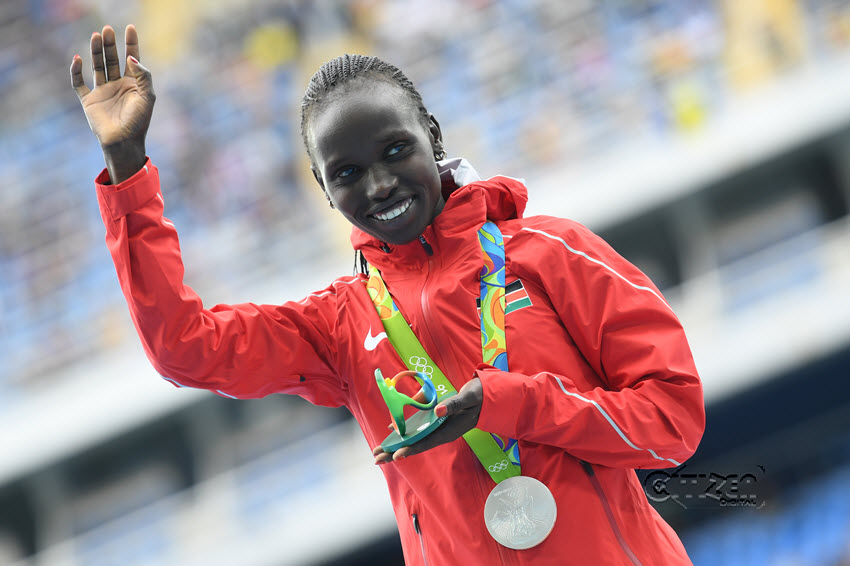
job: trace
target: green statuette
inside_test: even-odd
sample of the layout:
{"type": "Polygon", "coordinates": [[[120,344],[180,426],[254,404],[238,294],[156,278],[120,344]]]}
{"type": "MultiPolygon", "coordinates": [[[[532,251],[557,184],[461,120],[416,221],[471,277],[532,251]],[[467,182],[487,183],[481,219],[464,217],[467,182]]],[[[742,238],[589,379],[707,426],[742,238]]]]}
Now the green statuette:
{"type": "MultiPolygon", "coordinates": [[[[404,446],[410,445],[423,438],[435,430],[445,421],[446,417],[437,417],[434,410],[438,402],[438,397],[436,389],[430,378],[422,372],[408,371],[402,371],[392,378],[384,378],[380,369],[375,369],[375,375],[376,381],[390,413],[395,430],[380,444],[382,448],[386,453],[391,453],[404,446]],[[422,385],[425,401],[421,402],[397,390],[396,386],[399,380],[407,376],[415,377],[422,385]],[[405,406],[411,406],[420,410],[415,414],[405,421],[404,414],[405,406]]],[[[452,395],[445,395],[444,399],[452,395]]]]}

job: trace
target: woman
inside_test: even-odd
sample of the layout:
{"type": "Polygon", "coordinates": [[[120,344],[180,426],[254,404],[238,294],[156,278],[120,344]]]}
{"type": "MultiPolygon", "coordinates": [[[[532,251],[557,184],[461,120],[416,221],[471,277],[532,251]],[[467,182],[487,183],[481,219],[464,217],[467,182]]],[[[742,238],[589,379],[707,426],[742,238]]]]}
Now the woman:
{"type": "Polygon", "coordinates": [[[169,381],[239,399],[291,392],[323,406],[347,406],[359,423],[389,486],[407,564],[691,564],[677,536],[649,505],[633,469],[677,466],[695,451],[705,426],[702,389],[682,327],[652,282],[597,237],[575,222],[549,217],[522,218],[528,194],[521,182],[503,176],[481,181],[465,160],[446,160],[440,126],[401,71],[373,57],[345,56],[326,63],[311,80],[302,107],[302,133],[315,177],[330,203],[352,223],[352,244],[370,266],[368,274],[339,278],[324,290],[285,305],[218,305],[208,310],[184,282],[175,226],[164,217],[157,170],[146,156],[144,142],[155,99],[149,70],[139,63],[139,44],[134,26],[126,28],[126,68],[122,77],[114,31],[108,26],[91,38],[95,89],[84,86],[81,57],[73,57],[71,81],[104,152],[107,168],[96,178],[98,200],[107,231],[106,239],[134,322],[153,366],[169,381]],[[387,433],[387,409],[373,375],[377,368],[388,376],[409,368],[433,376],[442,399],[435,411],[444,423],[426,438],[390,454],[379,446],[387,433]],[[489,283],[501,266],[501,284],[489,283]]]}

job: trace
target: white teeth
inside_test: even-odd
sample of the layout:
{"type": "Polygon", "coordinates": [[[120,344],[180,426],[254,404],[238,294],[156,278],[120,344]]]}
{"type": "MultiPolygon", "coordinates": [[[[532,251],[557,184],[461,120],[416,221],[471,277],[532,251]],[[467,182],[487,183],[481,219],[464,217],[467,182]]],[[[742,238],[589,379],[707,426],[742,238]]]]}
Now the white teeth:
{"type": "Polygon", "coordinates": [[[408,198],[396,207],[388,211],[372,215],[382,221],[387,221],[397,217],[403,213],[408,209],[412,202],[412,198],[408,198]]]}

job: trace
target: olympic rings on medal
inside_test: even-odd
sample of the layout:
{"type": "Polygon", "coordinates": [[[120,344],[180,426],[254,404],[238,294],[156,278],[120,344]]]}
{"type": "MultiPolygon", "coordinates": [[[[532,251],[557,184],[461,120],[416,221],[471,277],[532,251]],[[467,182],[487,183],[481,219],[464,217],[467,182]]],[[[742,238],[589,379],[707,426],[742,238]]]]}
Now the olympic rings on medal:
{"type": "Polygon", "coordinates": [[[503,460],[495,464],[489,466],[488,469],[491,473],[496,473],[501,472],[507,469],[509,465],[508,461],[503,459],[503,460]]]}

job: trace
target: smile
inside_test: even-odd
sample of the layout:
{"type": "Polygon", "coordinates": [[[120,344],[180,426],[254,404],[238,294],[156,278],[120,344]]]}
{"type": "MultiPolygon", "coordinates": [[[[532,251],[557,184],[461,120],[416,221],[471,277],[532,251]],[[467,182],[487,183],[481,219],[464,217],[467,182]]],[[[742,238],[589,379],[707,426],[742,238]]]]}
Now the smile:
{"type": "Polygon", "coordinates": [[[413,197],[409,197],[389,210],[373,214],[374,217],[382,221],[389,221],[401,215],[412,205],[413,197]]]}

